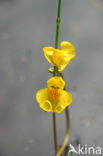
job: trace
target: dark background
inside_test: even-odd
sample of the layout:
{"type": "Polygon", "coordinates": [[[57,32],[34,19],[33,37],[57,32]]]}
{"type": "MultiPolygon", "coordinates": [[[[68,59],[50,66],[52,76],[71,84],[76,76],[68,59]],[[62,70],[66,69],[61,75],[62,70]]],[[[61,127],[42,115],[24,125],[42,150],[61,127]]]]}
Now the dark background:
{"type": "MultiPolygon", "coordinates": [[[[37,90],[46,86],[46,82],[51,76],[47,71],[49,66],[50,66],[44,57],[42,48],[45,46],[54,46],[56,25],[57,6],[58,0],[0,0],[0,156],[48,156],[53,150],[52,113],[44,113],[39,107],[34,96],[37,90]]],[[[82,145],[99,146],[103,147],[103,4],[102,0],[62,0],[61,24],[60,31],[60,41],[66,40],[74,44],[76,48],[76,57],[63,72],[67,84],[67,88],[73,94],[73,102],[70,106],[71,126],[71,132],[70,141],[74,144],[79,143],[82,145]]],[[[57,116],[58,137],[60,145],[62,143],[65,132],[65,123],[64,112],[57,116]]]]}

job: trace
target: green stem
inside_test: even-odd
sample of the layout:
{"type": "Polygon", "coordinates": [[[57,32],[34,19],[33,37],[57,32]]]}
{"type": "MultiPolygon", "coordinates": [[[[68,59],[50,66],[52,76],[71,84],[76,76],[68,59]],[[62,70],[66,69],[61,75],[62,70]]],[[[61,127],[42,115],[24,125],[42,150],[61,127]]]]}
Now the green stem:
{"type": "Polygon", "coordinates": [[[57,67],[55,65],[54,67],[53,76],[56,76],[57,71],[57,67]]]}
{"type": "MultiPolygon", "coordinates": [[[[58,49],[59,37],[59,30],[60,24],[60,20],[61,6],[61,0],[58,0],[58,10],[56,22],[56,33],[55,44],[55,48],[58,49]]],[[[56,76],[57,67],[55,65],[54,67],[54,71],[53,76],[56,76]]]]}
{"type": "MultiPolygon", "coordinates": [[[[55,149],[57,153],[56,156],[61,156],[66,147],[68,143],[70,132],[70,120],[68,108],[65,109],[66,121],[66,125],[67,125],[65,138],[63,143],[61,147],[60,147],[58,151],[58,147],[57,139],[56,128],[56,116],[54,111],[53,113],[53,124],[54,138],[54,143],[55,149]]],[[[58,0],[58,11],[56,23],[56,35],[55,44],[55,48],[58,49],[59,37],[59,32],[60,20],[61,6],[61,0],[58,0]]],[[[54,69],[53,76],[56,76],[57,70],[58,70],[56,66],[54,66],[54,69]]]]}
{"type": "Polygon", "coordinates": [[[73,156],[73,153],[71,152],[70,151],[70,155],[73,156]]]}
{"type": "Polygon", "coordinates": [[[56,115],[54,111],[53,114],[53,128],[54,140],[54,146],[56,153],[58,149],[57,137],[56,130],[56,116],[54,115],[56,115]]]}
{"type": "MultiPolygon", "coordinates": [[[[58,48],[59,36],[59,31],[60,19],[61,5],[61,0],[59,0],[58,3],[58,11],[56,23],[56,33],[55,46],[56,50],[58,48]]],[[[54,111],[53,114],[53,125],[54,139],[54,144],[56,152],[57,152],[58,148],[57,138],[56,129],[56,115],[54,111]]],[[[57,68],[55,65],[54,68],[53,76],[56,76],[57,68]]]]}
{"type": "MultiPolygon", "coordinates": [[[[54,142],[54,146],[56,153],[58,149],[57,137],[56,126],[56,115],[54,111],[53,114],[53,128],[54,142]]],[[[53,76],[56,76],[57,67],[55,65],[54,68],[53,76]]]]}
{"type": "Polygon", "coordinates": [[[60,20],[61,6],[61,0],[59,0],[58,5],[58,13],[56,23],[56,33],[55,46],[56,50],[58,48],[59,38],[59,32],[60,20]]]}
{"type": "MultiPolygon", "coordinates": [[[[59,0],[58,3],[58,11],[56,23],[56,33],[55,46],[56,50],[58,48],[59,36],[59,32],[60,18],[61,4],[61,0],[59,0]]],[[[57,140],[56,129],[56,116],[54,111],[53,114],[53,125],[54,139],[54,144],[56,152],[57,152],[58,146],[57,140]]],[[[53,76],[56,76],[57,68],[55,65],[54,68],[53,76]]]]}

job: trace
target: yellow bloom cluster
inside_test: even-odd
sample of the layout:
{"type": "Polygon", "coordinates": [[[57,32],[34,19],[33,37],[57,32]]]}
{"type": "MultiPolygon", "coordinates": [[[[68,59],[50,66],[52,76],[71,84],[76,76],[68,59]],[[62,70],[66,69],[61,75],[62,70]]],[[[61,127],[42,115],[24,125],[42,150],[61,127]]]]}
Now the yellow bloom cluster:
{"type": "MultiPolygon", "coordinates": [[[[72,100],[72,95],[68,92],[64,90],[65,84],[64,80],[59,76],[55,76],[51,78],[47,81],[47,88],[41,89],[36,93],[36,97],[37,101],[42,109],[45,111],[50,112],[55,112],[59,113],[63,111],[67,106],[71,104],[72,100]]],[[[59,49],[55,49],[52,47],[45,47],[43,48],[44,52],[44,54],[49,63],[50,63],[54,66],[56,66],[58,67],[58,71],[62,71],[72,59],[74,59],[76,55],[74,46],[71,43],[64,41],[60,43],[60,51],[59,49]]]]}

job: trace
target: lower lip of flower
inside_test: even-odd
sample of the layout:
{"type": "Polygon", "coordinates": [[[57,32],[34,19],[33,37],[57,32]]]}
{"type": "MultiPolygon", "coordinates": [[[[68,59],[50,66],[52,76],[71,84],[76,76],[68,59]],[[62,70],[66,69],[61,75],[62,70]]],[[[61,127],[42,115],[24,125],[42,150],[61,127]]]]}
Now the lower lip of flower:
{"type": "Polygon", "coordinates": [[[51,101],[55,101],[58,100],[61,95],[62,91],[59,89],[52,88],[48,88],[48,94],[51,101]]]}

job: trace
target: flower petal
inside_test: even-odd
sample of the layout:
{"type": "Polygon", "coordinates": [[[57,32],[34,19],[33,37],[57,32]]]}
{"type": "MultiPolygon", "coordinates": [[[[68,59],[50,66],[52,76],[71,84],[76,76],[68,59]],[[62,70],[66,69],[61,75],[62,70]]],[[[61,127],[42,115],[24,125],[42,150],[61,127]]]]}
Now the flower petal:
{"type": "Polygon", "coordinates": [[[69,92],[64,90],[62,94],[61,101],[61,102],[64,101],[64,104],[63,104],[65,108],[72,103],[72,96],[70,92],[69,94],[69,92]]]}
{"type": "Polygon", "coordinates": [[[53,62],[53,61],[52,57],[54,52],[54,48],[52,47],[45,47],[43,48],[44,54],[44,55],[49,63],[51,63],[54,67],[55,65],[53,62]]]}
{"type": "Polygon", "coordinates": [[[51,112],[52,110],[52,106],[50,101],[48,100],[45,101],[40,104],[40,106],[44,111],[51,112]]]}
{"type": "Polygon", "coordinates": [[[65,51],[64,51],[56,49],[55,50],[53,56],[52,56],[54,64],[58,67],[62,65],[65,60],[66,57],[67,59],[68,55],[65,51]]]}
{"type": "Polygon", "coordinates": [[[70,42],[64,41],[62,43],[61,41],[60,48],[60,49],[66,52],[67,54],[72,56],[72,59],[75,58],[76,54],[74,44],[73,46],[70,42]]]}
{"type": "Polygon", "coordinates": [[[52,87],[60,89],[64,89],[65,83],[66,82],[62,79],[63,78],[59,76],[55,76],[53,77],[47,81],[47,84],[48,88],[52,87]]]}
{"type": "Polygon", "coordinates": [[[54,111],[58,113],[61,113],[66,107],[72,103],[72,97],[71,93],[68,92],[63,90],[62,93],[63,91],[62,95],[59,100],[57,104],[57,106],[56,106],[54,111]]]}
{"type": "Polygon", "coordinates": [[[60,71],[64,70],[64,69],[73,58],[73,56],[69,55],[67,55],[64,59],[64,61],[63,59],[61,63],[58,67],[58,71],[60,71]]]}
{"type": "Polygon", "coordinates": [[[48,89],[46,88],[42,89],[40,89],[36,94],[36,99],[39,104],[49,99],[48,94],[48,89]]]}
{"type": "Polygon", "coordinates": [[[55,112],[60,113],[64,110],[64,107],[59,105],[59,107],[58,105],[55,109],[55,112]]]}
{"type": "Polygon", "coordinates": [[[42,89],[40,89],[36,94],[36,99],[40,106],[43,110],[48,112],[52,111],[52,105],[49,99],[48,94],[48,89],[46,88],[42,89]]]}

